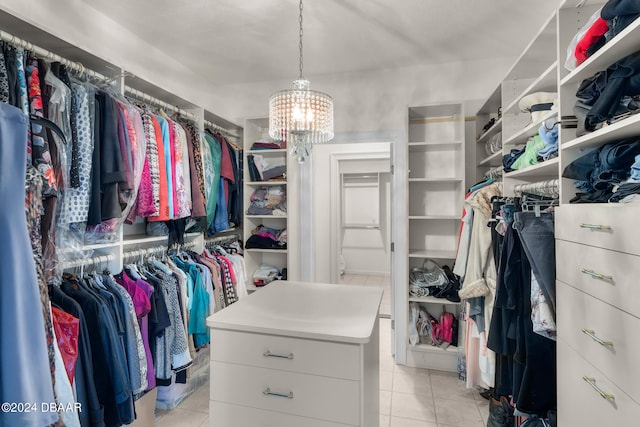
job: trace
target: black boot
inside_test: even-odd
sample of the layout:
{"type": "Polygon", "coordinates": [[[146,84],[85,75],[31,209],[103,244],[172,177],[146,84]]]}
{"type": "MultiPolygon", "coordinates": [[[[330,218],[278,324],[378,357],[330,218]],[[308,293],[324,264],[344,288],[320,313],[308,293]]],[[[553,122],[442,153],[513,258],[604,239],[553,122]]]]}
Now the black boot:
{"type": "Polygon", "coordinates": [[[487,422],[487,427],[513,427],[514,424],[513,409],[510,404],[507,397],[502,396],[499,401],[492,397],[490,400],[489,415],[487,422]]]}

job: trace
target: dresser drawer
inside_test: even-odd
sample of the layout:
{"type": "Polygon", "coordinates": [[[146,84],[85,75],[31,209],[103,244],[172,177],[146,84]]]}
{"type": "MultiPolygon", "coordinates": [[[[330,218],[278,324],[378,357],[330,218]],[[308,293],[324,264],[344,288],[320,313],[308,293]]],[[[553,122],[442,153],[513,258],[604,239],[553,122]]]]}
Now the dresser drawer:
{"type": "Polygon", "coordinates": [[[640,217],[640,206],[618,205],[601,205],[591,204],[587,206],[574,205],[561,207],[556,210],[555,219],[555,228],[556,238],[569,241],[640,255],[640,227],[633,226],[640,217]]]}
{"type": "Polygon", "coordinates": [[[560,339],[557,346],[558,356],[557,382],[558,386],[558,426],[564,427],[579,426],[623,426],[634,425],[640,417],[640,406],[624,393],[599,371],[586,361],[576,352],[560,339]],[[595,385],[605,392],[613,395],[613,400],[604,398],[582,377],[587,377],[595,380],[595,385]]]}
{"type": "Polygon", "coordinates": [[[278,336],[245,332],[212,329],[212,343],[211,360],[302,373],[354,380],[360,380],[360,353],[361,349],[359,345],[336,343],[278,336]]]}
{"type": "Polygon", "coordinates": [[[640,370],[636,368],[640,345],[636,331],[640,331],[640,319],[632,316],[561,282],[557,282],[557,293],[558,305],[566,308],[558,312],[558,336],[613,381],[636,401],[640,403],[640,370]]]}
{"type": "Polygon", "coordinates": [[[640,316],[640,287],[637,280],[640,276],[640,257],[622,253],[564,241],[556,240],[557,272],[557,279],[624,310],[636,316],[640,316]]]}
{"type": "Polygon", "coordinates": [[[312,375],[212,361],[211,366],[211,400],[289,414],[347,424],[358,425],[360,418],[360,382],[312,375]],[[264,394],[268,391],[281,395],[264,394]]]}
{"type": "Polygon", "coordinates": [[[275,412],[231,404],[212,401],[210,403],[210,414],[215,414],[209,417],[211,427],[237,427],[241,426],[260,427],[285,427],[289,426],[304,427],[347,427],[347,424],[336,423],[275,412]]]}

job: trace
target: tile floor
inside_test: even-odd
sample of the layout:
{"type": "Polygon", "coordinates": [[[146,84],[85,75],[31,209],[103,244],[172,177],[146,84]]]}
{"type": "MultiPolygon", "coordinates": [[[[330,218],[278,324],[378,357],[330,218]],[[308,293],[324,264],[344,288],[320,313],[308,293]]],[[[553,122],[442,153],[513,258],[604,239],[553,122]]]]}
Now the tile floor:
{"type": "MultiPolygon", "coordinates": [[[[390,319],[380,319],[380,426],[389,427],[480,427],[485,426],[488,415],[488,401],[482,398],[476,391],[467,389],[454,373],[443,372],[396,365],[390,353],[390,319]]],[[[172,411],[161,411],[156,414],[156,427],[193,427],[209,425],[209,385],[202,387],[172,411]]]]}
{"type": "Polygon", "coordinates": [[[374,275],[346,274],[341,277],[340,283],[342,284],[380,287],[384,290],[383,297],[380,308],[380,317],[385,318],[390,318],[391,315],[390,276],[374,275]]]}

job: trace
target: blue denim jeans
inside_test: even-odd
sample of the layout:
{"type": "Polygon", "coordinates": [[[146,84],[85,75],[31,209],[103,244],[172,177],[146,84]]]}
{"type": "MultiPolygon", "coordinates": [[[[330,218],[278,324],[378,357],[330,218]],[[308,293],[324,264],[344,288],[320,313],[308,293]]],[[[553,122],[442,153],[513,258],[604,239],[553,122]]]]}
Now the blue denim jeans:
{"type": "Polygon", "coordinates": [[[545,297],[555,312],[555,282],[556,274],[554,228],[554,217],[553,213],[544,213],[537,217],[534,212],[516,212],[515,217],[514,226],[521,240],[524,251],[531,265],[532,270],[537,279],[545,297]]]}

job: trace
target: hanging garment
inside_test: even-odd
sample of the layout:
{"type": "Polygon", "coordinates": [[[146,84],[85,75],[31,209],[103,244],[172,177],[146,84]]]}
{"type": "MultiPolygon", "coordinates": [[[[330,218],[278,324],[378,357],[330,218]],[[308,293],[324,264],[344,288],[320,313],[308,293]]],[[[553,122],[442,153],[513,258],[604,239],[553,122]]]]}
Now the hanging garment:
{"type": "Polygon", "coordinates": [[[156,354],[155,361],[156,377],[159,379],[171,379],[172,372],[178,372],[184,370],[191,365],[192,361],[189,351],[184,324],[181,313],[176,280],[168,274],[162,271],[158,271],[157,275],[160,280],[171,325],[164,330],[164,334],[156,338],[156,354]]]}
{"type": "Polygon", "coordinates": [[[145,159],[148,164],[149,172],[151,183],[151,188],[153,204],[153,211],[145,216],[157,216],[160,212],[160,186],[160,167],[158,146],[154,127],[151,116],[146,113],[142,113],[142,116],[147,153],[145,159]]]}
{"type": "Polygon", "coordinates": [[[78,354],[79,319],[57,308],[53,307],[52,310],[53,322],[56,338],[68,377],[72,383],[75,376],[75,367],[78,356],[78,354]]]}
{"type": "Polygon", "coordinates": [[[55,364],[55,384],[54,389],[55,391],[56,403],[66,409],[59,411],[60,417],[59,425],[67,427],[80,427],[80,423],[77,410],[75,405],[76,401],[65,367],[59,347],[56,340],[54,340],[55,364]]]}
{"type": "Polygon", "coordinates": [[[128,372],[127,360],[114,315],[104,298],[92,291],[88,285],[67,275],[62,285],[62,290],[82,307],[89,330],[90,343],[93,362],[93,372],[98,398],[104,409],[104,419],[107,426],[119,425],[133,422],[134,416],[133,397],[128,372]]]}
{"type": "Polygon", "coordinates": [[[204,166],[206,194],[205,192],[207,221],[207,230],[213,224],[217,209],[218,195],[220,187],[220,166],[222,153],[219,145],[213,137],[206,133],[202,133],[204,138],[202,147],[203,149],[203,158],[204,166]]]}
{"type": "MultiPolygon", "coordinates": [[[[32,164],[44,178],[43,197],[48,197],[57,195],[57,190],[58,186],[55,173],[53,168],[48,138],[45,128],[41,124],[31,123],[32,164]]],[[[29,113],[34,116],[39,117],[44,117],[38,63],[37,58],[29,58],[25,69],[28,80],[29,113]]]]}
{"type": "MultiPolygon", "coordinates": [[[[163,146],[162,150],[164,159],[160,163],[161,167],[164,167],[167,188],[166,193],[166,199],[168,203],[167,214],[166,219],[156,219],[161,220],[173,219],[174,217],[176,197],[175,190],[175,179],[173,171],[173,160],[175,157],[175,147],[172,148],[169,125],[166,119],[158,115],[154,115],[155,120],[158,122],[160,128],[156,132],[156,136],[159,137],[163,146]]],[[[161,209],[161,218],[164,218],[164,213],[161,209]]]]}
{"type": "MultiPolygon", "coordinates": [[[[70,181],[70,186],[77,189],[81,184],[80,180],[79,169],[82,164],[79,155],[80,152],[79,143],[77,117],[78,115],[78,106],[76,96],[71,96],[69,116],[70,132],[70,137],[68,139],[71,143],[70,170],[69,168],[70,181]]],[[[66,67],[58,62],[51,63],[51,72],[57,77],[71,90],[72,86],[66,67]]],[[[66,135],[68,130],[62,128],[66,135]]],[[[89,97],[93,100],[93,94],[89,97]]],[[[92,128],[90,132],[94,132],[92,128]]]]}
{"type": "MultiPolygon", "coordinates": [[[[78,166],[77,173],[79,181],[79,187],[66,188],[62,211],[58,223],[63,227],[67,227],[71,224],[87,222],[90,208],[91,201],[94,197],[99,201],[99,194],[91,194],[98,188],[92,189],[92,170],[95,166],[94,157],[94,141],[89,108],[89,99],[91,95],[86,87],[80,84],[72,84],[72,91],[74,102],[76,106],[76,115],[75,120],[77,127],[78,166]]],[[[73,170],[73,164],[70,169],[73,170]]]]}
{"type": "Polygon", "coordinates": [[[187,147],[189,158],[189,165],[191,188],[192,210],[192,217],[197,218],[206,217],[204,178],[201,153],[198,133],[195,127],[189,123],[185,123],[184,126],[186,131],[187,147]]]}
{"type": "Polygon", "coordinates": [[[91,354],[89,332],[84,315],[80,306],[76,301],[64,294],[59,287],[52,286],[50,289],[50,297],[53,304],[79,320],[78,357],[75,367],[75,378],[73,384],[76,391],[77,401],[81,406],[82,410],[79,414],[80,421],[82,426],[105,427],[104,418],[104,409],[99,402],[93,375],[93,360],[91,354]]]}
{"type": "Polygon", "coordinates": [[[190,302],[188,333],[193,335],[194,343],[196,348],[202,347],[210,342],[209,333],[206,323],[206,319],[209,314],[209,296],[206,291],[201,273],[195,263],[187,263],[177,258],[173,260],[177,266],[190,276],[193,282],[193,293],[190,302]]]}
{"type": "Polygon", "coordinates": [[[119,301],[124,314],[123,319],[125,323],[125,347],[129,370],[129,376],[133,393],[138,394],[147,389],[147,364],[145,351],[141,333],[137,319],[134,304],[130,295],[123,287],[117,284],[112,276],[108,275],[103,275],[103,282],[114,294],[119,301]]]}
{"type": "Polygon", "coordinates": [[[192,206],[192,200],[189,151],[188,149],[187,138],[185,131],[179,123],[174,122],[174,127],[176,138],[176,147],[177,159],[176,170],[181,170],[178,175],[179,203],[179,218],[183,218],[191,216],[192,206]]]}
{"type": "Polygon", "coordinates": [[[6,103],[10,103],[9,84],[9,77],[8,75],[4,52],[4,44],[0,48],[0,102],[6,103]]]}
{"type": "MultiPolygon", "coordinates": [[[[25,310],[25,307],[40,307],[41,303],[38,293],[38,279],[28,233],[24,208],[24,192],[15,190],[24,188],[25,182],[26,153],[28,118],[17,108],[0,102],[0,172],[2,176],[0,183],[0,198],[6,206],[0,211],[0,239],[3,243],[0,249],[0,288],[0,324],[2,328],[0,335],[0,348],[5,350],[0,361],[0,399],[4,402],[54,402],[53,388],[42,309],[25,310]],[[16,378],[30,378],[30,381],[16,381],[16,378]]],[[[58,419],[58,413],[38,412],[32,413],[0,412],[0,425],[14,427],[54,424],[58,419]]]]}
{"type": "Polygon", "coordinates": [[[152,355],[149,344],[149,331],[148,316],[151,311],[151,304],[150,297],[153,292],[153,287],[146,282],[140,279],[136,281],[131,278],[124,272],[114,278],[129,294],[133,303],[142,338],[147,366],[146,374],[147,378],[147,391],[155,386],[155,378],[152,355]]]}

